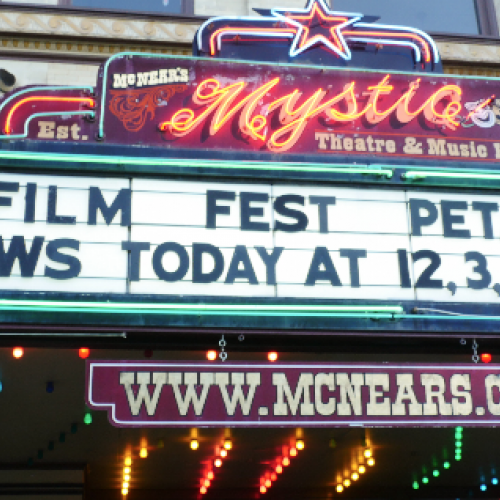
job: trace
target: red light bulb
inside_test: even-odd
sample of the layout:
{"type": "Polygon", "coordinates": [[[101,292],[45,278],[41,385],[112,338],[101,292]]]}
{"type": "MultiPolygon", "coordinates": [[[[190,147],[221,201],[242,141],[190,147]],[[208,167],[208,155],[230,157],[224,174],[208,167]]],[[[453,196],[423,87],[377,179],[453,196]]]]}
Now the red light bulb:
{"type": "Polygon", "coordinates": [[[81,359],[85,359],[89,357],[90,353],[90,349],[86,348],[80,348],[79,351],[79,356],[81,359]]]}
{"type": "Polygon", "coordinates": [[[481,359],[483,363],[490,363],[492,360],[492,355],[488,353],[485,353],[481,354],[481,359]]]}

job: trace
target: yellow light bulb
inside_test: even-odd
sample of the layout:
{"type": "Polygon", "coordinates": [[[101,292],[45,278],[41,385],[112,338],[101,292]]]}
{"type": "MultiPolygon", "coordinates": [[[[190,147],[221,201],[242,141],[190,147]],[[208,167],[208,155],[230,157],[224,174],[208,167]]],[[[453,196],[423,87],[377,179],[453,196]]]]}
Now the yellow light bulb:
{"type": "Polygon", "coordinates": [[[124,477],[124,481],[130,481],[130,476],[129,474],[125,474],[124,477]]]}
{"type": "Polygon", "coordinates": [[[370,466],[374,466],[375,464],[375,460],[372,458],[370,458],[367,462],[368,465],[370,466]]]}
{"type": "Polygon", "coordinates": [[[200,493],[203,494],[205,494],[207,492],[207,488],[203,486],[200,489],[200,493]]]}
{"type": "Polygon", "coordinates": [[[131,457],[126,457],[124,462],[126,466],[130,466],[132,465],[132,461],[131,457]]]}
{"type": "Polygon", "coordinates": [[[305,448],[305,444],[303,440],[301,439],[300,439],[296,441],[296,446],[297,450],[303,450],[305,448]]]}
{"type": "Polygon", "coordinates": [[[207,477],[209,480],[213,480],[214,476],[214,473],[211,471],[209,471],[207,475],[207,477]]]}
{"type": "Polygon", "coordinates": [[[288,457],[284,457],[282,461],[283,466],[288,466],[290,463],[290,461],[288,457]]]}
{"type": "Polygon", "coordinates": [[[279,474],[281,474],[283,470],[281,465],[277,465],[276,468],[276,472],[279,474]]]}
{"type": "Polygon", "coordinates": [[[344,485],[345,487],[349,487],[351,485],[351,481],[349,479],[345,479],[344,481],[344,485]]]}
{"type": "Polygon", "coordinates": [[[364,452],[364,455],[366,458],[370,458],[372,455],[372,451],[370,449],[366,449],[364,452]]]}
{"type": "Polygon", "coordinates": [[[123,471],[125,475],[126,474],[130,474],[131,472],[131,468],[129,467],[124,467],[123,471]]]}
{"type": "Polygon", "coordinates": [[[190,443],[190,448],[193,450],[197,450],[199,447],[199,443],[197,439],[192,439],[190,443]]]}
{"type": "Polygon", "coordinates": [[[358,471],[360,474],[364,474],[366,471],[366,470],[365,466],[361,465],[360,467],[359,465],[358,471]]]}
{"type": "Polygon", "coordinates": [[[264,484],[265,484],[266,488],[267,488],[271,487],[272,483],[270,479],[267,479],[264,484]]]}
{"type": "Polygon", "coordinates": [[[230,439],[226,439],[224,442],[224,448],[227,450],[231,450],[232,448],[232,441],[230,439]]]}
{"type": "Polygon", "coordinates": [[[122,490],[122,495],[126,496],[128,493],[128,489],[124,488],[122,490]]]}
{"type": "Polygon", "coordinates": [[[359,478],[359,474],[357,472],[353,472],[351,476],[352,480],[357,481],[359,478]]]}
{"type": "Polygon", "coordinates": [[[208,488],[210,485],[211,484],[209,479],[206,479],[204,482],[204,486],[208,488]]]}
{"type": "Polygon", "coordinates": [[[222,460],[219,458],[217,458],[214,462],[215,467],[219,468],[220,467],[222,466],[222,460]]]}
{"type": "Polygon", "coordinates": [[[222,450],[221,448],[220,455],[221,457],[225,458],[227,455],[227,450],[223,448],[222,450]]]}
{"type": "Polygon", "coordinates": [[[140,453],[140,457],[143,458],[147,458],[148,454],[148,452],[147,448],[141,448],[140,453]]]}
{"type": "Polygon", "coordinates": [[[336,488],[336,490],[338,493],[342,493],[344,489],[344,487],[340,484],[338,484],[336,488]]]}
{"type": "Polygon", "coordinates": [[[294,457],[297,456],[297,449],[292,447],[290,450],[290,456],[294,457]]]}
{"type": "Polygon", "coordinates": [[[122,485],[123,490],[124,489],[128,489],[129,487],[129,483],[130,482],[124,481],[122,485]]]}

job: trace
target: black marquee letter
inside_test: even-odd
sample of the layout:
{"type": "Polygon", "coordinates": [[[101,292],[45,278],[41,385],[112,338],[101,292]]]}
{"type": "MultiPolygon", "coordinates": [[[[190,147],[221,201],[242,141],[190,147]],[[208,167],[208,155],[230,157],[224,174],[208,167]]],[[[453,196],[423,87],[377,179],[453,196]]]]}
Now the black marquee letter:
{"type": "Polygon", "coordinates": [[[328,249],[325,247],[316,247],[312,261],[305,284],[305,286],[315,286],[317,281],[330,281],[332,286],[342,286],[339,278],[332,261],[328,249]],[[325,266],[325,270],[320,270],[321,265],[325,266]]]}
{"type": "Polygon", "coordinates": [[[189,257],[185,248],[178,243],[170,242],[161,244],[157,247],[153,255],[153,260],[152,262],[154,270],[159,279],[168,282],[174,282],[182,280],[188,272],[189,266],[189,257]],[[167,271],[163,268],[162,259],[167,252],[173,252],[177,254],[180,262],[177,270],[172,272],[167,271]]]}
{"type": "Polygon", "coordinates": [[[213,245],[200,243],[194,243],[192,247],[192,275],[193,273],[192,279],[193,283],[211,283],[217,281],[224,271],[224,259],[221,251],[213,245]],[[214,267],[212,271],[208,273],[203,273],[202,264],[203,258],[203,254],[208,254],[214,259],[214,267]]]}
{"type": "Polygon", "coordinates": [[[79,251],[80,243],[78,240],[70,239],[59,239],[49,242],[46,248],[46,256],[54,262],[68,265],[68,269],[64,270],[58,270],[46,266],[44,275],[47,277],[59,280],[65,280],[77,277],[81,271],[81,262],[74,256],[58,252],[62,248],[68,248],[79,251]]]}
{"type": "Polygon", "coordinates": [[[108,207],[99,187],[90,187],[89,194],[88,225],[97,225],[97,210],[100,210],[104,219],[106,224],[110,225],[119,210],[121,210],[121,226],[131,226],[131,189],[121,189],[112,203],[111,207],[108,207]]]}

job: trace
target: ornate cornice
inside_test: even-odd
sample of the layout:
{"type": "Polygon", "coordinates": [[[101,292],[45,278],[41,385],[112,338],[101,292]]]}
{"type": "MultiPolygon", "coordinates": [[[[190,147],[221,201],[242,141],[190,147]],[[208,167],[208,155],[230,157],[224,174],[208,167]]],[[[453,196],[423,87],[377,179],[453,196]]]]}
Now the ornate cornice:
{"type": "Polygon", "coordinates": [[[66,11],[59,14],[52,11],[45,12],[41,9],[31,11],[2,8],[0,12],[0,32],[4,33],[66,37],[78,37],[121,40],[129,40],[147,42],[161,42],[185,44],[191,44],[195,33],[200,23],[175,20],[158,20],[134,18],[130,16],[122,17],[101,14],[97,15],[86,13],[70,13],[66,11]]]}
{"type": "Polygon", "coordinates": [[[437,42],[443,61],[455,62],[474,63],[500,64],[500,45],[494,44],[465,43],[447,42],[437,42]]]}

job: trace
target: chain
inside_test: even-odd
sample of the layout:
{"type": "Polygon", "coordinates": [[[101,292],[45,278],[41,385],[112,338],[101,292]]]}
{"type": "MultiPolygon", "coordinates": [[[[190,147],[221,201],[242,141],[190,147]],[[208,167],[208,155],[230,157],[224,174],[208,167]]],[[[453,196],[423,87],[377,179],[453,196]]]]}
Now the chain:
{"type": "Polygon", "coordinates": [[[223,363],[224,362],[225,362],[227,358],[227,353],[225,350],[227,343],[225,339],[223,334],[220,341],[219,340],[219,345],[221,349],[219,356],[223,363]]]}
{"type": "Polygon", "coordinates": [[[472,361],[477,364],[479,361],[479,356],[477,353],[478,345],[476,339],[474,339],[472,345],[473,352],[472,361]]]}

